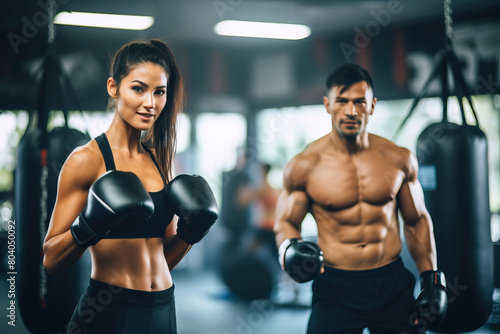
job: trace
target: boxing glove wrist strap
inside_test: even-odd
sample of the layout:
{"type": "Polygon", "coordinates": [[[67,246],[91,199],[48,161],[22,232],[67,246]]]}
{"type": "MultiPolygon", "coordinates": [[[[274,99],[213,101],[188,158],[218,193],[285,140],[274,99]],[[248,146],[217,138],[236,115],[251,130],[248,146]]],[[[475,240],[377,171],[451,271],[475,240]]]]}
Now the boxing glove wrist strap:
{"type": "Polygon", "coordinates": [[[284,270],[284,259],[285,253],[288,247],[292,244],[298,243],[296,242],[300,240],[299,238],[290,238],[285,240],[281,243],[281,244],[278,249],[278,257],[281,268],[284,270]]]}
{"type": "Polygon", "coordinates": [[[442,288],[446,289],[446,281],[445,274],[441,271],[428,270],[421,273],[420,274],[420,279],[421,289],[435,285],[441,286],[442,288]]]}
{"type": "Polygon", "coordinates": [[[88,225],[84,219],[80,214],[71,227],[71,233],[76,242],[80,245],[86,247],[94,245],[99,241],[99,237],[88,225]]]}

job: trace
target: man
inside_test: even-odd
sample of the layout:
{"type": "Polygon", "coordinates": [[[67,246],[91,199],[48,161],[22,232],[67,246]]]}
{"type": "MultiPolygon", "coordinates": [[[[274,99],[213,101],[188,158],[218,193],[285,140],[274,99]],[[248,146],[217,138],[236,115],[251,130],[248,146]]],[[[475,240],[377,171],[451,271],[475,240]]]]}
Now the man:
{"type": "Polygon", "coordinates": [[[282,266],[296,281],[303,282],[314,279],[312,306],[307,333],[361,333],[366,326],[372,333],[417,333],[436,328],[442,322],[447,306],[444,273],[438,272],[432,222],[424,203],[423,192],[417,178],[418,161],[410,151],[378,136],[368,133],[366,127],[377,100],[373,94],[373,83],[368,71],[354,64],[348,64],[339,68],[327,78],[327,96],[322,97],[324,105],[331,118],[333,131],[316,141],[289,162],[284,171],[284,189],[278,201],[275,230],[282,266]],[[421,275],[422,292],[415,303],[413,296],[415,278],[403,265],[400,255],[402,248],[398,218],[398,211],[404,220],[404,233],[409,250],[421,275]],[[308,211],[315,217],[318,229],[318,245],[300,239],[301,223],[308,211]]]}

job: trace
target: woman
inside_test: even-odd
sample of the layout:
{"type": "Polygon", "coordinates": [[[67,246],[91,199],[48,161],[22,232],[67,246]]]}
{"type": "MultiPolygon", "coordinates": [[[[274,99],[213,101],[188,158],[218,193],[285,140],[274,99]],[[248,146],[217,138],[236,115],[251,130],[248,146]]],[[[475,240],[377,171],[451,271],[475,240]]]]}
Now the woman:
{"type": "Polygon", "coordinates": [[[183,88],[182,79],[171,50],[159,39],[145,42],[133,42],[123,46],[113,58],[107,86],[111,104],[115,110],[114,117],[107,131],[85,145],[74,150],[66,161],[60,173],[57,198],[44,244],[44,265],[49,274],[57,274],[77,261],[88,248],[93,262],[89,288],[79,301],[67,329],[68,333],[176,333],[174,286],[170,272],[188,252],[192,244],[198,242],[208,231],[217,218],[217,208],[210,189],[200,176],[180,175],[171,181],[176,134],[176,118],[183,105],[183,88]],[[204,201],[198,200],[202,193],[204,201]]]}

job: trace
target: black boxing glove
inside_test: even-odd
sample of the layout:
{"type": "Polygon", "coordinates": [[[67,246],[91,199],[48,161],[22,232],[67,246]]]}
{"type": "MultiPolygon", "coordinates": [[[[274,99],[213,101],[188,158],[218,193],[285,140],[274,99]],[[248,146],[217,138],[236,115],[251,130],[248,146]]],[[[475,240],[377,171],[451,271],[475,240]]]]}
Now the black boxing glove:
{"type": "Polygon", "coordinates": [[[104,174],[92,184],[89,190],[86,208],[84,210],[71,225],[71,232],[77,243],[83,246],[89,246],[94,245],[106,235],[113,228],[125,220],[133,219],[136,220],[145,220],[151,216],[154,211],[154,204],[149,194],[138,177],[134,174],[130,172],[111,170],[104,174]]]}
{"type": "Polygon", "coordinates": [[[179,218],[177,229],[177,235],[184,241],[189,244],[194,244],[200,241],[208,232],[218,217],[218,208],[212,190],[204,178],[198,175],[192,175],[182,174],[173,179],[167,186],[166,192],[168,201],[173,204],[174,212],[179,218]]]}
{"type": "Polygon", "coordinates": [[[442,325],[447,311],[448,301],[446,290],[446,280],[443,272],[439,271],[428,270],[421,273],[420,278],[421,291],[414,305],[413,309],[417,316],[418,324],[432,331],[437,330],[442,325]]]}
{"type": "Polygon", "coordinates": [[[315,279],[320,274],[323,263],[323,253],[317,244],[309,241],[305,241],[297,238],[290,238],[292,239],[287,239],[279,246],[279,261],[282,268],[285,271],[297,282],[302,283],[315,279]]]}

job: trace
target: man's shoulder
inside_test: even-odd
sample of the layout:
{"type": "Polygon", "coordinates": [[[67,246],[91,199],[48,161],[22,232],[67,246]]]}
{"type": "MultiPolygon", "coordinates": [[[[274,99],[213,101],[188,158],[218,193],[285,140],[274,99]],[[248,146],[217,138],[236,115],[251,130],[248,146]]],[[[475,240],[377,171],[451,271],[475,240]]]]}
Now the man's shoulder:
{"type": "Polygon", "coordinates": [[[306,149],[305,148],[304,153],[307,152],[316,152],[323,151],[328,147],[332,145],[332,143],[330,137],[330,133],[326,135],[317,139],[310,143],[306,149]]]}
{"type": "Polygon", "coordinates": [[[304,187],[308,177],[309,173],[313,170],[315,166],[318,162],[320,158],[320,151],[316,147],[316,142],[313,142],[303,151],[295,156],[289,161],[284,170],[284,182],[285,188],[292,189],[299,189],[304,187]]]}
{"type": "Polygon", "coordinates": [[[370,134],[370,140],[372,147],[376,149],[381,153],[388,159],[396,165],[407,174],[415,168],[416,158],[412,151],[407,148],[400,146],[389,140],[385,138],[370,134]]]}
{"type": "Polygon", "coordinates": [[[298,154],[290,160],[286,167],[287,169],[292,170],[296,172],[309,169],[311,165],[315,164],[314,163],[317,159],[318,154],[316,152],[304,151],[298,154]]]}
{"type": "Polygon", "coordinates": [[[391,151],[395,153],[403,155],[407,155],[412,154],[410,150],[404,147],[400,146],[390,140],[380,136],[372,134],[369,134],[369,138],[370,144],[371,147],[383,150],[391,151]]]}
{"type": "Polygon", "coordinates": [[[321,147],[322,145],[319,139],[309,144],[305,150],[301,152],[291,159],[287,165],[287,167],[298,171],[305,170],[309,170],[312,166],[316,164],[320,157],[320,153],[322,152],[321,147]]]}

